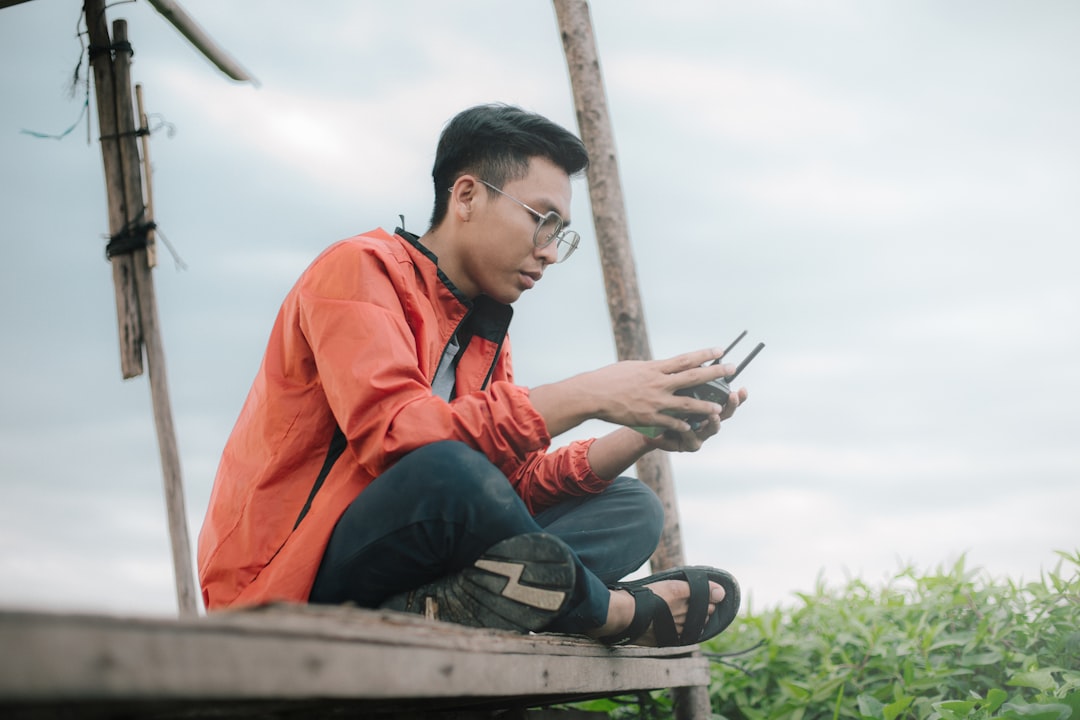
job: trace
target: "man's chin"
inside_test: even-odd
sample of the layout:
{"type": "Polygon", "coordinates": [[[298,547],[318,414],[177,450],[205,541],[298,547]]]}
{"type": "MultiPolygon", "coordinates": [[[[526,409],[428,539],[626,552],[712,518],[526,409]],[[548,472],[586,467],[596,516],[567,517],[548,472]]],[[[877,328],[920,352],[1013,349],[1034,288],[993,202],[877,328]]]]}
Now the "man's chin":
{"type": "Polygon", "coordinates": [[[503,304],[512,304],[518,300],[525,291],[522,289],[505,289],[499,292],[493,292],[485,293],[492,299],[503,304]]]}

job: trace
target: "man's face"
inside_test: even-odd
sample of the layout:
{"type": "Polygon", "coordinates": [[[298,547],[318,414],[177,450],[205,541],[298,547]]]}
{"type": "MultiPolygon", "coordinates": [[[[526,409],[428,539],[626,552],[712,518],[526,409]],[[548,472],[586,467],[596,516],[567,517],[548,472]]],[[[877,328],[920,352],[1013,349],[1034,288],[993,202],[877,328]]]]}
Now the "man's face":
{"type": "Polygon", "coordinates": [[[534,246],[533,239],[537,226],[537,217],[511,198],[515,198],[541,214],[553,210],[569,220],[571,193],[569,176],[560,168],[546,158],[532,158],[527,176],[506,183],[502,189],[506,196],[480,185],[467,241],[462,249],[461,262],[462,270],[476,291],[504,303],[512,303],[539,281],[546,268],[556,260],[556,242],[539,249],[534,246]]]}

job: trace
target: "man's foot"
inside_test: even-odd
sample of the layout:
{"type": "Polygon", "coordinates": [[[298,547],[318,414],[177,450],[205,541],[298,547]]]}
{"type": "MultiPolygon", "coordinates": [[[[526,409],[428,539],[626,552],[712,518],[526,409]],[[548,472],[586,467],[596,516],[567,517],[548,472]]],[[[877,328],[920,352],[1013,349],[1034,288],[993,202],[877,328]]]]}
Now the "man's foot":
{"type": "Polygon", "coordinates": [[[739,585],[728,573],[714,568],[690,567],[662,572],[639,581],[625,583],[612,587],[608,619],[605,625],[589,634],[607,644],[633,644],[651,646],[668,646],[693,644],[713,637],[727,627],[734,618],[740,603],[739,585]]]}
{"type": "Polygon", "coordinates": [[[427,615],[434,619],[475,627],[486,627],[524,632],[541,628],[559,616],[566,607],[574,586],[576,572],[571,551],[561,540],[550,534],[536,533],[511,537],[489,548],[473,564],[454,574],[386,600],[380,608],[427,615]]]}

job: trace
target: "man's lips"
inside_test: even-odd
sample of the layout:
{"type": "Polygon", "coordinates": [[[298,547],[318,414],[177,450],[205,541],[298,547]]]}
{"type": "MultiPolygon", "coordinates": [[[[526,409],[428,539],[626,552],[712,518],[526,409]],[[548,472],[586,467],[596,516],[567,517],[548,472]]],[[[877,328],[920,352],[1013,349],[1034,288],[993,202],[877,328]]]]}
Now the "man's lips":
{"type": "Polygon", "coordinates": [[[521,271],[520,274],[526,289],[530,289],[535,286],[536,283],[540,281],[542,274],[541,272],[531,272],[521,271]]]}

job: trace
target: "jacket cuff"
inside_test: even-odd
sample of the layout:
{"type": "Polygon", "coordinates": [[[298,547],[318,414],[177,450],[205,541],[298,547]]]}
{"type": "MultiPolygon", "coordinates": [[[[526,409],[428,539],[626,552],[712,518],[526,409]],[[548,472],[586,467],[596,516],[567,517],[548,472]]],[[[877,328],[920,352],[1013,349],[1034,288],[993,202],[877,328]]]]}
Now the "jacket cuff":
{"type": "Polygon", "coordinates": [[[595,494],[601,492],[611,485],[615,478],[606,479],[596,474],[588,460],[589,447],[596,441],[596,437],[585,440],[577,441],[571,444],[570,451],[572,458],[572,466],[577,470],[578,486],[583,494],[595,494]]]}

